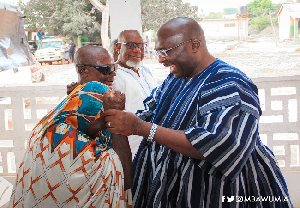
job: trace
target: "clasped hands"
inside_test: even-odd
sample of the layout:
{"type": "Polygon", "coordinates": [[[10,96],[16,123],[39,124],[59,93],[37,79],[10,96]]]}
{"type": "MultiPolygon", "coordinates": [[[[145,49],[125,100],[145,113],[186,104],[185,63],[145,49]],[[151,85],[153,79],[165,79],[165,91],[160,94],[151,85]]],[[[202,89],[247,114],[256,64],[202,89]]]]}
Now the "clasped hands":
{"type": "Polygon", "coordinates": [[[118,91],[109,90],[104,93],[103,98],[103,104],[104,112],[100,114],[100,118],[96,119],[97,120],[91,122],[88,128],[86,133],[92,138],[96,137],[99,131],[106,129],[109,133],[120,134],[126,136],[133,134],[137,134],[136,132],[139,121],[141,121],[135,114],[128,112],[123,111],[125,108],[125,94],[118,91]]]}
{"type": "MultiPolygon", "coordinates": [[[[106,129],[110,133],[120,134],[126,136],[130,135],[135,133],[136,126],[134,124],[139,120],[135,114],[123,111],[125,108],[125,94],[118,91],[109,90],[104,92],[103,99],[103,103],[104,113],[101,113],[100,118],[93,121],[88,126],[86,134],[92,138],[96,137],[99,131],[106,129]]],[[[77,82],[73,82],[67,86],[67,94],[69,94],[80,84],[77,82]]]]}
{"type": "Polygon", "coordinates": [[[126,136],[133,134],[136,134],[137,125],[135,125],[139,122],[139,118],[134,114],[129,112],[122,111],[125,109],[125,94],[122,93],[118,91],[116,91],[110,90],[112,91],[107,91],[104,93],[103,100],[104,113],[101,114],[101,117],[104,117],[104,119],[106,126],[108,132],[116,134],[120,134],[126,136]]]}

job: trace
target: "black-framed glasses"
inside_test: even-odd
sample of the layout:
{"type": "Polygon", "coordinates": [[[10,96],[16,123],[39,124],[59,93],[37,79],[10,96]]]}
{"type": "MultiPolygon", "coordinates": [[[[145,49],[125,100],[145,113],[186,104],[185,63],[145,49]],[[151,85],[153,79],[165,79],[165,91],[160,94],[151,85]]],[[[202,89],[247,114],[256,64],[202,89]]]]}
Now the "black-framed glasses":
{"type": "Polygon", "coordinates": [[[126,45],[127,48],[132,49],[136,48],[137,47],[142,50],[144,49],[145,43],[140,43],[130,42],[124,43],[126,42],[120,42],[120,44],[126,45]]]}
{"type": "Polygon", "coordinates": [[[106,65],[98,66],[90,65],[80,64],[82,65],[77,64],[76,67],[82,67],[86,66],[95,68],[96,70],[105,75],[111,75],[114,71],[115,73],[117,69],[117,65],[115,64],[106,65]]]}
{"type": "Polygon", "coordinates": [[[158,56],[165,58],[163,57],[167,57],[168,55],[167,53],[172,50],[178,47],[179,47],[184,44],[190,42],[194,40],[195,39],[192,39],[188,40],[177,45],[171,48],[164,50],[157,50],[155,49],[153,53],[155,55],[153,56],[160,57],[158,56]]]}

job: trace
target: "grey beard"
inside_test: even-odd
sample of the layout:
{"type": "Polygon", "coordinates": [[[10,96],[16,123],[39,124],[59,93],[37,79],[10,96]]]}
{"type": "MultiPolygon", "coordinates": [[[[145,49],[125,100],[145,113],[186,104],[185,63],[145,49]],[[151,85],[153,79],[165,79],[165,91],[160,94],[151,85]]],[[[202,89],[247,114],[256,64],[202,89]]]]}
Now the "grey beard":
{"type": "Polygon", "coordinates": [[[128,67],[134,67],[132,68],[137,69],[142,66],[142,62],[141,61],[139,62],[127,61],[126,64],[128,67]]]}

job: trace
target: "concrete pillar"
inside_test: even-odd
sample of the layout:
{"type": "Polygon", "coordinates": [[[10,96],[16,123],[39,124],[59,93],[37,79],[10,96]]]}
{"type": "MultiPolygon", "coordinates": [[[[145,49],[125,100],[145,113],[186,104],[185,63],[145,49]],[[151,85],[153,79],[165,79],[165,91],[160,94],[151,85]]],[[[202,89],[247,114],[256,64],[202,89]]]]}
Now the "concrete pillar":
{"type": "Polygon", "coordinates": [[[79,49],[82,45],[81,40],[81,36],[78,36],[77,41],[78,39],[77,46],[79,49]]]}
{"type": "Polygon", "coordinates": [[[111,40],[117,38],[120,32],[127,29],[132,29],[137,30],[142,34],[141,12],[140,0],[110,0],[110,22],[111,40]]]}
{"type": "Polygon", "coordinates": [[[295,18],[294,23],[294,38],[299,38],[298,27],[298,21],[300,20],[295,18]]]}

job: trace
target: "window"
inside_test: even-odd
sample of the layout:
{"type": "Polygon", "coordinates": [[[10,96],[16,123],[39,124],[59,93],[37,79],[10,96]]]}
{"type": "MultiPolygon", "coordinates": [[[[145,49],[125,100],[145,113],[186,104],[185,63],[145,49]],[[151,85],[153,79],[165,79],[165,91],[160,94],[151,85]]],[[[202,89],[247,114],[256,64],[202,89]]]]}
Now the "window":
{"type": "Polygon", "coordinates": [[[235,27],[235,23],[226,23],[225,22],[224,27],[235,27]]]}

